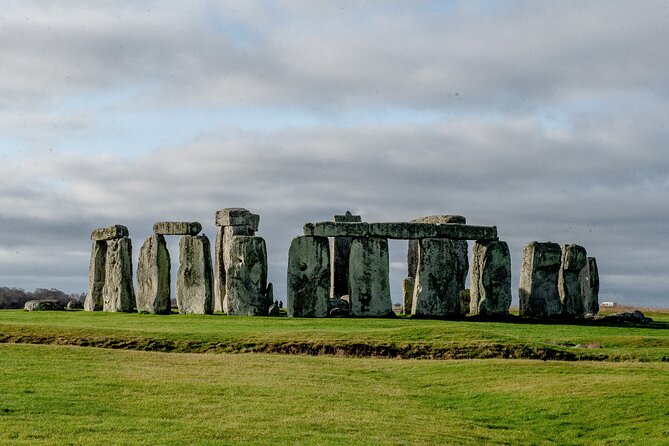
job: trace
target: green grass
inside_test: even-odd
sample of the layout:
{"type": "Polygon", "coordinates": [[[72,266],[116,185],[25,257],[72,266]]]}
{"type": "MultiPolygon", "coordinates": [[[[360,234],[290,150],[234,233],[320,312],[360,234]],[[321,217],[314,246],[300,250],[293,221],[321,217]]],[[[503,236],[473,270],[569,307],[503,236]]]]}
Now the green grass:
{"type": "Polygon", "coordinates": [[[1,344],[0,349],[0,444],[23,445],[168,445],[263,444],[346,445],[523,444],[652,445],[669,443],[669,364],[506,360],[459,360],[449,361],[295,356],[263,354],[173,354],[74,347],[1,344]]]}
{"type": "Polygon", "coordinates": [[[263,352],[321,354],[415,358],[509,358],[632,361],[669,361],[669,313],[654,313],[655,323],[648,325],[608,325],[511,322],[488,322],[399,319],[318,319],[176,315],[166,316],[74,311],[62,312],[26,312],[22,310],[0,310],[0,343],[42,343],[90,346],[156,351],[190,352],[263,352]]]}

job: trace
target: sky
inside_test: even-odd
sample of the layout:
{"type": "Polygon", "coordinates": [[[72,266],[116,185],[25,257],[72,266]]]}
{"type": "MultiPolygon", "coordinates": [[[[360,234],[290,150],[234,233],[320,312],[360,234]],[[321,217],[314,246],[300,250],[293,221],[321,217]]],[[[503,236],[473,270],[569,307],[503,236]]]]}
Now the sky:
{"type": "MultiPolygon", "coordinates": [[[[268,242],[269,274],[278,298],[284,298],[289,241],[309,222],[327,220],[348,210],[368,221],[407,221],[424,215],[459,214],[475,225],[495,225],[512,252],[512,289],[517,289],[523,246],[532,240],[582,244],[600,265],[600,299],[643,306],[669,306],[669,121],[669,4],[663,1],[292,1],[6,1],[0,20],[0,287],[54,288],[77,293],[86,291],[92,229],[118,223],[129,227],[135,258],[156,221],[199,221],[213,242],[215,211],[228,207],[243,207],[261,215],[259,235],[268,242]]],[[[400,301],[401,279],[406,275],[406,242],[390,243],[393,301],[400,301]]],[[[177,239],[169,241],[174,265],[178,262],[177,239]]]]}

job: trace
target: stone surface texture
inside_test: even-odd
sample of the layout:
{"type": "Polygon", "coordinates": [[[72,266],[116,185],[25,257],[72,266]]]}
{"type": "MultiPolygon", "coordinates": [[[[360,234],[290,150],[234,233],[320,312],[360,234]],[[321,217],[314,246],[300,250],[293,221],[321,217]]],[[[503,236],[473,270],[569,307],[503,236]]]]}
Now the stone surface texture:
{"type": "Polygon", "coordinates": [[[300,236],[293,239],[289,250],[287,277],[287,312],[289,317],[326,317],[328,310],[328,302],[330,295],[330,265],[329,242],[326,237],[316,237],[300,236]]]}
{"type": "Polygon", "coordinates": [[[170,257],[164,235],[152,235],[147,238],[140,250],[137,271],[137,290],[136,297],[137,311],[155,314],[169,314],[171,310],[171,299],[170,295],[171,281],[171,266],[170,257]]]}
{"type": "Polygon", "coordinates": [[[415,277],[408,277],[403,280],[402,286],[403,302],[403,314],[410,315],[412,310],[413,300],[413,296],[415,285],[415,277]]]}
{"type": "Polygon", "coordinates": [[[326,222],[306,223],[303,228],[304,235],[310,236],[333,237],[367,237],[369,234],[369,224],[365,222],[334,222],[324,221],[326,222]]]}
{"type": "Polygon", "coordinates": [[[585,311],[581,287],[580,277],[582,269],[587,265],[587,254],[585,248],[579,245],[573,244],[567,244],[562,247],[561,267],[558,278],[558,290],[562,305],[563,315],[568,318],[580,318],[585,315],[585,311]]]}
{"type": "Polygon", "coordinates": [[[224,302],[224,311],[230,315],[243,315],[254,316],[267,315],[269,307],[274,303],[267,298],[267,254],[265,241],[262,237],[248,236],[232,236],[229,251],[230,259],[226,269],[226,292],[224,302]]]}
{"type": "Polygon", "coordinates": [[[185,235],[180,238],[179,247],[179,266],[176,284],[176,299],[180,314],[213,314],[213,274],[211,260],[210,242],[206,235],[195,236],[185,235]]]}
{"type": "Polygon", "coordinates": [[[214,254],[215,262],[214,269],[214,305],[215,311],[223,311],[223,303],[225,298],[226,288],[226,270],[230,257],[230,245],[232,237],[237,235],[252,236],[256,233],[250,225],[243,225],[241,226],[219,226],[217,229],[214,254]]]}
{"type": "Polygon", "coordinates": [[[392,303],[389,282],[389,261],[388,240],[379,238],[354,238],[351,244],[351,249],[349,261],[349,273],[350,303],[351,313],[356,316],[385,316],[392,312],[392,303]]]}
{"type": "Polygon", "coordinates": [[[460,307],[459,294],[464,288],[458,275],[459,268],[456,242],[452,240],[428,238],[419,241],[418,267],[416,275],[411,315],[429,317],[449,317],[461,315],[460,307]]]}
{"type": "Polygon", "coordinates": [[[527,244],[524,249],[520,275],[519,298],[520,316],[541,318],[550,317],[556,317],[562,314],[562,306],[558,290],[558,276],[560,271],[562,252],[559,244],[550,242],[540,243],[535,241],[527,244]]]}
{"type": "Polygon", "coordinates": [[[474,243],[473,250],[470,297],[470,314],[476,315],[499,316],[508,315],[512,297],[511,290],[511,263],[509,249],[507,243],[503,241],[478,241],[474,243]]]}
{"type": "Polygon", "coordinates": [[[198,235],[202,229],[202,225],[198,222],[156,222],[153,227],[154,233],[158,235],[198,235]]]}
{"type": "Polygon", "coordinates": [[[404,222],[386,223],[357,223],[335,222],[318,222],[304,224],[304,235],[314,236],[335,237],[339,236],[362,237],[373,236],[377,238],[403,239],[446,238],[456,240],[497,240],[497,228],[493,226],[475,226],[452,223],[448,224],[408,223],[404,222]]]}
{"type": "Polygon", "coordinates": [[[122,225],[114,225],[107,227],[103,228],[99,228],[92,231],[91,236],[91,240],[96,241],[104,241],[118,239],[129,236],[129,232],[127,227],[122,225]]]}
{"type": "MultiPolygon", "coordinates": [[[[465,217],[457,215],[434,215],[432,216],[426,216],[411,220],[411,223],[447,224],[466,224],[466,221],[465,217]]],[[[418,262],[418,240],[412,240],[414,239],[408,241],[407,265],[408,269],[408,277],[415,278],[418,262]]],[[[466,257],[468,248],[465,241],[464,246],[466,257]]]]}
{"type": "Polygon", "coordinates": [[[30,300],[25,303],[24,309],[28,311],[57,311],[64,310],[64,306],[60,301],[56,300],[30,300]]]}
{"type": "Polygon", "coordinates": [[[105,282],[105,264],[107,245],[107,241],[93,241],[89,266],[88,285],[88,289],[84,305],[85,311],[103,311],[103,290],[105,282]]]}
{"type": "Polygon", "coordinates": [[[103,300],[103,310],[109,312],[133,312],[136,304],[133,283],[132,246],[131,240],[127,237],[122,238],[107,241],[105,265],[105,281],[102,292],[103,300]]]}
{"type": "MultiPolygon", "coordinates": [[[[348,268],[350,253],[351,237],[332,237],[330,241],[330,260],[331,264],[330,269],[331,275],[330,279],[331,289],[331,298],[338,298],[344,295],[349,295],[350,291],[348,287],[348,268]]],[[[345,222],[360,223],[362,220],[360,215],[353,215],[348,211],[343,215],[335,215],[333,218],[334,222],[345,222]]]]}
{"type": "Polygon", "coordinates": [[[460,311],[462,315],[470,314],[471,308],[471,298],[470,289],[465,289],[460,291],[459,295],[460,305],[460,311]]]}
{"type": "Polygon", "coordinates": [[[260,216],[252,213],[246,209],[242,208],[226,208],[221,210],[217,211],[215,221],[216,226],[250,226],[253,231],[258,231],[260,216]]]}
{"type": "Polygon", "coordinates": [[[581,292],[583,299],[584,310],[586,314],[597,314],[599,310],[598,293],[599,295],[599,274],[596,259],[593,257],[588,257],[586,266],[582,269],[580,274],[581,292]]]}

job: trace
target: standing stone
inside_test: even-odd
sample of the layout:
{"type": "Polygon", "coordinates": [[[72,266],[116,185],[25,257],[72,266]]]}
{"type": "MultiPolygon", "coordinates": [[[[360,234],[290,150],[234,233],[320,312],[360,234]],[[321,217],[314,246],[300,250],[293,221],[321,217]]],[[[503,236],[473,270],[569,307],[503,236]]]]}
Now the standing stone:
{"type": "Polygon", "coordinates": [[[170,258],[165,239],[163,235],[154,235],[147,238],[140,250],[137,272],[137,310],[140,312],[146,312],[154,314],[167,314],[171,313],[170,284],[171,280],[170,275],[170,258]]]}
{"type": "Polygon", "coordinates": [[[105,264],[105,283],[102,290],[103,300],[103,310],[109,312],[133,312],[136,304],[133,283],[132,250],[131,240],[127,237],[107,241],[106,257],[105,264]]]}
{"type": "Polygon", "coordinates": [[[599,309],[598,295],[599,291],[599,277],[597,263],[595,257],[588,257],[586,266],[581,271],[580,278],[581,288],[581,292],[583,299],[584,309],[585,313],[593,314],[594,315],[598,313],[599,309]]]}
{"type": "Polygon", "coordinates": [[[403,280],[402,286],[403,302],[403,314],[407,315],[411,314],[413,302],[413,296],[415,285],[415,278],[411,277],[408,277],[403,280]]]}
{"type": "Polygon", "coordinates": [[[460,291],[459,295],[460,309],[461,315],[465,315],[470,314],[471,304],[471,298],[470,289],[467,289],[460,291]]]}
{"type": "Polygon", "coordinates": [[[176,285],[176,299],[180,314],[209,314],[213,313],[212,272],[210,245],[209,239],[204,235],[197,236],[185,235],[180,238],[179,249],[179,259],[180,263],[176,285]]]}
{"type": "Polygon", "coordinates": [[[418,258],[418,267],[416,275],[412,309],[411,315],[431,317],[461,316],[459,293],[465,288],[460,282],[458,267],[458,248],[456,241],[445,239],[423,239],[419,241],[418,258]]]}
{"type": "MultiPolygon", "coordinates": [[[[349,295],[348,272],[349,265],[350,249],[352,237],[332,237],[330,247],[331,253],[330,257],[331,265],[330,269],[331,273],[331,298],[339,298],[344,295],[349,295]]],[[[336,215],[332,218],[334,222],[361,222],[361,215],[352,215],[349,210],[343,215],[336,215]]]]}
{"type": "Polygon", "coordinates": [[[561,250],[560,245],[551,242],[541,243],[535,241],[525,245],[520,275],[519,298],[520,316],[544,318],[560,316],[562,312],[562,306],[558,289],[558,278],[561,262],[561,250]]]}
{"type": "Polygon", "coordinates": [[[251,225],[243,225],[241,226],[218,226],[215,244],[215,266],[214,283],[215,311],[223,311],[226,291],[226,269],[229,262],[230,254],[230,244],[232,237],[238,235],[252,236],[256,234],[251,225]]]}
{"type": "Polygon", "coordinates": [[[289,317],[327,317],[328,303],[330,293],[330,266],[329,243],[328,238],[320,237],[299,236],[294,238],[289,249],[287,280],[287,312],[289,317]]]}
{"type": "Polygon", "coordinates": [[[103,290],[105,282],[105,262],[107,247],[107,241],[93,241],[89,268],[88,285],[88,290],[84,305],[85,311],[99,311],[103,310],[103,290]]]}
{"type": "Polygon", "coordinates": [[[351,244],[349,262],[349,281],[351,313],[356,316],[382,316],[389,315],[392,311],[392,303],[389,282],[389,255],[387,239],[375,238],[354,238],[351,244]]]}
{"type": "Polygon", "coordinates": [[[479,315],[508,315],[512,297],[511,292],[511,264],[509,250],[507,243],[503,241],[478,241],[474,243],[473,252],[470,297],[470,314],[479,315]]]}
{"type": "Polygon", "coordinates": [[[229,315],[240,315],[259,316],[268,314],[268,310],[273,302],[267,299],[267,258],[266,245],[263,238],[252,236],[232,236],[230,242],[229,253],[230,257],[226,269],[226,291],[224,303],[224,311],[229,315]]]}
{"type": "Polygon", "coordinates": [[[563,315],[569,318],[580,318],[584,316],[585,311],[581,289],[580,275],[582,270],[587,264],[587,254],[585,248],[574,244],[562,246],[561,266],[558,281],[558,289],[562,305],[563,315]]]}

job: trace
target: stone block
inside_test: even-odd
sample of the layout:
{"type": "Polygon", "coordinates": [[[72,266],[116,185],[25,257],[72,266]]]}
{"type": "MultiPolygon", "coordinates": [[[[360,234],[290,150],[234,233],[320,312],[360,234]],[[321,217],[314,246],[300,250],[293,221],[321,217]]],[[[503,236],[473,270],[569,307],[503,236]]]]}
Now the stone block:
{"type": "Polygon", "coordinates": [[[426,223],[386,222],[388,223],[369,223],[369,236],[382,238],[397,239],[417,239],[438,237],[438,225],[426,223]]]}
{"type": "MultiPolygon", "coordinates": [[[[350,291],[348,287],[348,268],[350,253],[351,237],[343,237],[332,237],[330,240],[330,271],[331,297],[335,299],[345,295],[349,295],[350,291]]],[[[360,223],[362,220],[360,215],[353,215],[348,211],[343,215],[336,215],[332,218],[334,222],[345,222],[360,223]]]]}
{"type": "Polygon", "coordinates": [[[562,306],[558,290],[558,277],[561,267],[561,250],[560,245],[551,242],[541,243],[535,241],[527,244],[524,249],[520,275],[519,297],[520,311],[520,316],[541,318],[556,317],[562,314],[562,306]]]}
{"type": "Polygon", "coordinates": [[[103,228],[99,228],[92,231],[91,236],[91,240],[96,241],[104,241],[118,239],[129,236],[129,232],[127,227],[122,225],[114,225],[107,227],[103,228]]]}
{"type": "Polygon", "coordinates": [[[229,252],[230,257],[226,269],[226,290],[224,302],[224,311],[230,315],[239,315],[258,316],[267,315],[269,307],[274,303],[267,298],[267,254],[265,241],[262,237],[236,235],[231,238],[229,252]]]}
{"type": "Polygon", "coordinates": [[[214,307],[215,311],[223,311],[223,303],[225,298],[226,288],[226,268],[229,263],[230,253],[230,244],[232,237],[238,235],[251,236],[255,235],[255,231],[249,226],[241,225],[243,226],[221,226],[217,227],[214,255],[215,259],[214,266],[214,307]]]}
{"type": "Polygon", "coordinates": [[[454,215],[434,215],[432,216],[426,216],[417,218],[411,221],[411,223],[418,223],[441,224],[466,224],[466,219],[464,216],[454,215]]]}
{"type": "Polygon", "coordinates": [[[362,222],[358,223],[334,222],[319,222],[315,223],[308,223],[304,225],[303,231],[305,236],[332,237],[367,237],[369,234],[369,224],[362,222]]]}
{"type": "Polygon", "coordinates": [[[171,310],[171,266],[170,257],[164,236],[160,235],[152,235],[147,238],[140,250],[137,272],[137,288],[136,299],[138,311],[154,314],[169,314],[171,310]]]}
{"type": "Polygon", "coordinates": [[[465,315],[470,314],[471,308],[471,298],[470,289],[465,289],[460,291],[459,295],[460,307],[460,311],[461,315],[465,315]]]}
{"type": "Polygon", "coordinates": [[[581,246],[572,244],[562,246],[561,266],[558,278],[558,290],[562,307],[563,316],[570,318],[583,318],[585,311],[580,280],[581,270],[587,265],[587,254],[585,249],[581,246]]]}
{"type": "Polygon", "coordinates": [[[459,293],[465,288],[458,276],[458,259],[456,242],[452,240],[428,238],[419,241],[418,267],[415,282],[412,309],[412,315],[428,317],[451,317],[461,315],[460,308],[459,293]]]}
{"type": "Polygon", "coordinates": [[[216,226],[249,226],[251,230],[256,231],[258,230],[260,218],[258,214],[254,214],[243,208],[227,208],[217,211],[215,221],[216,226]]]}
{"type": "Polygon", "coordinates": [[[202,229],[202,225],[198,222],[156,222],[153,227],[154,233],[158,235],[198,235],[202,229]]]}
{"type": "Polygon", "coordinates": [[[89,266],[88,283],[88,289],[84,305],[85,311],[103,311],[103,290],[105,282],[105,265],[107,245],[107,241],[93,241],[89,266]]]}
{"type": "Polygon", "coordinates": [[[351,249],[349,261],[349,281],[351,314],[358,316],[369,316],[376,317],[388,315],[392,312],[392,305],[389,281],[389,261],[388,240],[379,238],[354,238],[351,244],[351,249]]]}
{"type": "Polygon", "coordinates": [[[130,238],[124,237],[123,238],[107,241],[105,264],[105,281],[102,292],[103,298],[103,310],[109,312],[130,312],[134,311],[136,303],[133,281],[132,250],[132,244],[130,238]]]}
{"type": "Polygon", "coordinates": [[[452,223],[437,225],[438,231],[437,238],[445,238],[455,240],[497,240],[498,238],[497,230],[496,226],[479,226],[452,223]]]}
{"type": "Polygon", "coordinates": [[[407,315],[411,314],[413,301],[413,296],[415,284],[415,278],[411,277],[408,277],[403,280],[402,286],[403,302],[403,314],[407,315]]]}
{"type": "Polygon", "coordinates": [[[318,237],[300,236],[293,239],[289,250],[287,278],[287,312],[289,317],[327,317],[328,303],[330,295],[330,265],[329,242],[326,237],[318,237]]]}
{"type": "Polygon", "coordinates": [[[197,236],[183,235],[179,243],[179,267],[176,285],[176,299],[180,314],[213,314],[213,276],[210,245],[209,239],[204,235],[197,236]]]}
{"type": "Polygon", "coordinates": [[[56,300],[30,300],[25,303],[24,308],[27,311],[60,311],[64,310],[64,306],[60,301],[56,300]]]}
{"type": "Polygon", "coordinates": [[[361,216],[359,215],[353,215],[350,211],[346,211],[346,213],[342,215],[334,215],[333,220],[335,222],[362,222],[361,216]]]}
{"type": "Polygon", "coordinates": [[[599,295],[599,279],[598,268],[596,260],[594,257],[588,257],[586,266],[581,271],[579,280],[581,284],[581,292],[583,299],[584,310],[586,314],[597,314],[599,310],[598,293],[599,295]]]}
{"type": "Polygon", "coordinates": [[[503,241],[478,241],[474,243],[473,250],[470,297],[470,314],[478,315],[497,316],[508,315],[512,297],[511,290],[511,263],[509,249],[507,243],[503,241]]]}

